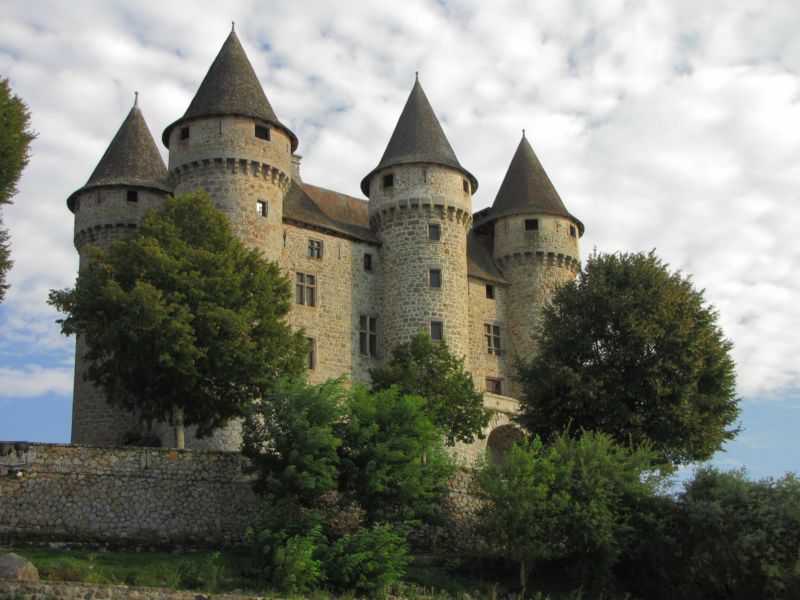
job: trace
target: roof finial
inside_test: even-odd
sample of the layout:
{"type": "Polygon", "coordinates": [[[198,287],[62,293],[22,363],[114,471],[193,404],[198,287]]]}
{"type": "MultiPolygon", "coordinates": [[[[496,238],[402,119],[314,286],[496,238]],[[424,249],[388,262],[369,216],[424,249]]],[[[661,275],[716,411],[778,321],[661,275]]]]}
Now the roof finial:
{"type": "Polygon", "coordinates": [[[524,127],[522,130],[522,135],[523,139],[525,139],[526,135],[524,127]]]}
{"type": "Polygon", "coordinates": [[[134,93],[135,97],[133,107],[134,105],[134,108],[138,107],[138,98],[139,94],[138,91],[135,91],[134,93]]]}
{"type": "Polygon", "coordinates": [[[415,81],[418,82],[419,82],[419,72],[417,71],[415,71],[415,81]]]}
{"type": "Polygon", "coordinates": [[[235,31],[235,21],[233,21],[231,22],[232,26],[231,33],[234,33],[235,31]]]}

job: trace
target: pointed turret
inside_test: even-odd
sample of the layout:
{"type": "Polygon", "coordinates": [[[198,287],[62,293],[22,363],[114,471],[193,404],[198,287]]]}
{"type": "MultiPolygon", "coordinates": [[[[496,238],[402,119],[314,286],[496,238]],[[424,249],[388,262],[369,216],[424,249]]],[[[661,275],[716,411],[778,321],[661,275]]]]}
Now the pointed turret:
{"type": "Polygon", "coordinates": [[[269,102],[250,62],[234,30],[232,30],[211,66],[183,117],[168,126],[162,136],[163,143],[168,147],[170,132],[177,126],[192,119],[225,115],[234,115],[254,118],[271,124],[283,130],[291,140],[291,151],[296,150],[298,143],[297,137],[278,119],[269,102]]]}
{"type": "Polygon", "coordinates": [[[459,171],[469,179],[472,193],[477,189],[478,183],[475,177],[461,166],[426,96],[417,78],[386,149],[378,165],[361,181],[361,188],[364,194],[369,196],[369,183],[373,174],[382,169],[402,164],[425,163],[449,166],[459,171]]]}
{"type": "Polygon", "coordinates": [[[74,213],[75,198],[79,193],[93,188],[106,187],[128,187],[161,191],[169,193],[172,189],[168,181],[168,174],[153,137],[138,106],[138,102],[135,102],[86,184],[71,194],[67,201],[68,208],[74,213]]]}
{"type": "Polygon", "coordinates": [[[564,217],[575,222],[582,236],[584,229],[583,224],[567,211],[562,201],[527,139],[523,134],[494,202],[487,216],[492,219],[521,214],[538,214],[564,217]]]}

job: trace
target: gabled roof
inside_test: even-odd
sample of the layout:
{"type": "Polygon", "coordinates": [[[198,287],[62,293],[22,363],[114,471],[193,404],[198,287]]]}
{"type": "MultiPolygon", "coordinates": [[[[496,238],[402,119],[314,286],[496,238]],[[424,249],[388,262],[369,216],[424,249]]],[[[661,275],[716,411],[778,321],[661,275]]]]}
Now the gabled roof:
{"type": "Polygon", "coordinates": [[[294,133],[279,121],[268,100],[251,64],[235,32],[232,30],[209,69],[197,92],[184,115],[166,128],[162,136],[163,145],[168,146],[170,131],[183,122],[196,118],[225,115],[235,115],[251,117],[267,122],[281,129],[290,137],[292,151],[297,150],[298,140],[294,133]]]}
{"type": "Polygon", "coordinates": [[[482,211],[480,222],[482,223],[502,217],[520,214],[541,214],[565,217],[576,223],[582,236],[585,228],[580,221],[568,212],[527,139],[523,135],[492,206],[488,211],[482,211]]]}
{"type": "Polygon", "coordinates": [[[67,201],[68,208],[74,212],[74,202],[77,194],[88,189],[103,187],[130,187],[150,189],[171,193],[173,189],[168,180],[168,173],[151,133],[138,106],[135,103],[112,140],[103,156],[85,185],[71,194],[67,201]]]}
{"type": "Polygon", "coordinates": [[[475,177],[460,165],[423,90],[418,78],[414,85],[384,153],[378,165],[361,181],[361,189],[365,195],[369,196],[369,180],[376,171],[396,165],[414,163],[431,163],[452,167],[462,172],[470,180],[473,193],[477,189],[478,183],[475,177]]]}

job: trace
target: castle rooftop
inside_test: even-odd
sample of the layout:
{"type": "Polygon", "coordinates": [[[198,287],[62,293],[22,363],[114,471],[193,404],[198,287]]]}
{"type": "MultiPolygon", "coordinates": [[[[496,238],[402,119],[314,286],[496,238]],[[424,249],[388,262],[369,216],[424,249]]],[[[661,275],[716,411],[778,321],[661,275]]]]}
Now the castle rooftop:
{"type": "Polygon", "coordinates": [[[277,117],[235,32],[231,31],[207,73],[184,115],[166,128],[162,136],[163,144],[168,147],[170,134],[173,128],[185,122],[196,118],[231,115],[250,117],[272,124],[285,132],[291,140],[291,150],[295,151],[298,145],[298,139],[277,117]]]}
{"type": "Polygon", "coordinates": [[[491,208],[480,212],[476,219],[481,224],[497,218],[521,214],[540,214],[564,217],[573,221],[578,227],[581,236],[584,232],[584,224],[568,212],[530,144],[524,134],[514,155],[491,208]]]}
{"type": "Polygon", "coordinates": [[[67,200],[67,206],[73,213],[76,196],[81,192],[98,187],[131,187],[151,189],[171,193],[172,188],[168,181],[168,174],[153,137],[138,106],[138,102],[135,102],[86,184],[71,194],[67,200]]]}
{"type": "Polygon", "coordinates": [[[384,153],[379,163],[361,182],[361,188],[364,194],[369,196],[369,181],[373,174],[382,169],[393,166],[412,163],[429,163],[449,166],[461,172],[469,179],[473,194],[478,186],[477,178],[461,166],[417,78],[384,153]]]}

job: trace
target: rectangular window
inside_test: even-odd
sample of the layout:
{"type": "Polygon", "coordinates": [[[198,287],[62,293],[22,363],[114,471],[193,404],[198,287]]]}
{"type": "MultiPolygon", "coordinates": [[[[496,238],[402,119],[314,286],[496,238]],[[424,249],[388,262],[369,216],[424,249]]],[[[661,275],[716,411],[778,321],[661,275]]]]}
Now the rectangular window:
{"type": "Polygon", "coordinates": [[[570,236],[573,237],[577,237],[577,233],[576,228],[574,225],[570,225],[569,232],[570,236]]]}
{"type": "Polygon", "coordinates": [[[323,255],[323,241],[321,240],[309,239],[308,244],[308,257],[314,258],[321,259],[323,255]]]}
{"type": "Polygon", "coordinates": [[[485,387],[486,391],[492,393],[496,394],[501,395],[502,389],[502,383],[500,379],[486,377],[486,383],[485,387]]]}
{"type": "Polygon", "coordinates": [[[268,217],[268,203],[263,200],[257,200],[256,205],[256,211],[257,215],[264,217],[268,217]]]}
{"type": "Polygon", "coordinates": [[[537,230],[539,229],[539,224],[538,219],[525,219],[525,229],[526,231],[537,230]]]}
{"type": "Polygon", "coordinates": [[[498,355],[501,353],[500,336],[500,326],[492,324],[484,324],[484,336],[485,334],[487,353],[490,354],[498,355]]]}
{"type": "Polygon", "coordinates": [[[359,349],[361,354],[365,356],[377,357],[377,319],[372,317],[362,315],[359,318],[359,349]]]}
{"type": "Polygon", "coordinates": [[[463,188],[464,192],[469,193],[470,189],[469,182],[465,179],[463,179],[463,188]]]}
{"type": "Polygon", "coordinates": [[[368,253],[364,253],[364,270],[367,271],[372,271],[372,254],[368,253]]]}
{"type": "Polygon", "coordinates": [[[316,303],[316,276],[302,273],[296,273],[296,303],[299,304],[313,307],[316,303]]]}
{"type": "Polygon", "coordinates": [[[134,190],[128,190],[127,193],[127,201],[130,202],[134,202],[134,203],[138,201],[138,191],[134,190]]]}
{"type": "Polygon", "coordinates": [[[485,287],[486,291],[486,298],[489,299],[495,299],[495,292],[494,285],[488,284],[487,283],[485,287]]]}
{"type": "Polygon", "coordinates": [[[306,360],[306,368],[310,370],[314,370],[316,366],[316,347],[315,338],[311,337],[306,337],[307,341],[309,344],[309,351],[306,360]]]}
{"type": "Polygon", "coordinates": [[[443,322],[439,321],[430,321],[430,336],[432,340],[436,341],[440,341],[444,338],[443,331],[443,322]]]}
{"type": "Polygon", "coordinates": [[[190,135],[190,129],[187,125],[186,127],[182,127],[180,130],[180,139],[183,140],[189,139],[190,135]]]}
{"type": "Polygon", "coordinates": [[[441,237],[441,226],[438,224],[428,224],[428,239],[431,241],[439,241],[441,237]]]}
{"type": "Polygon", "coordinates": [[[442,281],[441,278],[441,269],[429,269],[429,284],[431,288],[441,288],[442,281]]]}
{"type": "Polygon", "coordinates": [[[260,125],[255,124],[255,137],[259,139],[270,140],[270,131],[267,127],[260,125]]]}
{"type": "Polygon", "coordinates": [[[383,188],[387,188],[392,187],[394,182],[393,178],[393,174],[388,174],[383,176],[383,188]]]}

